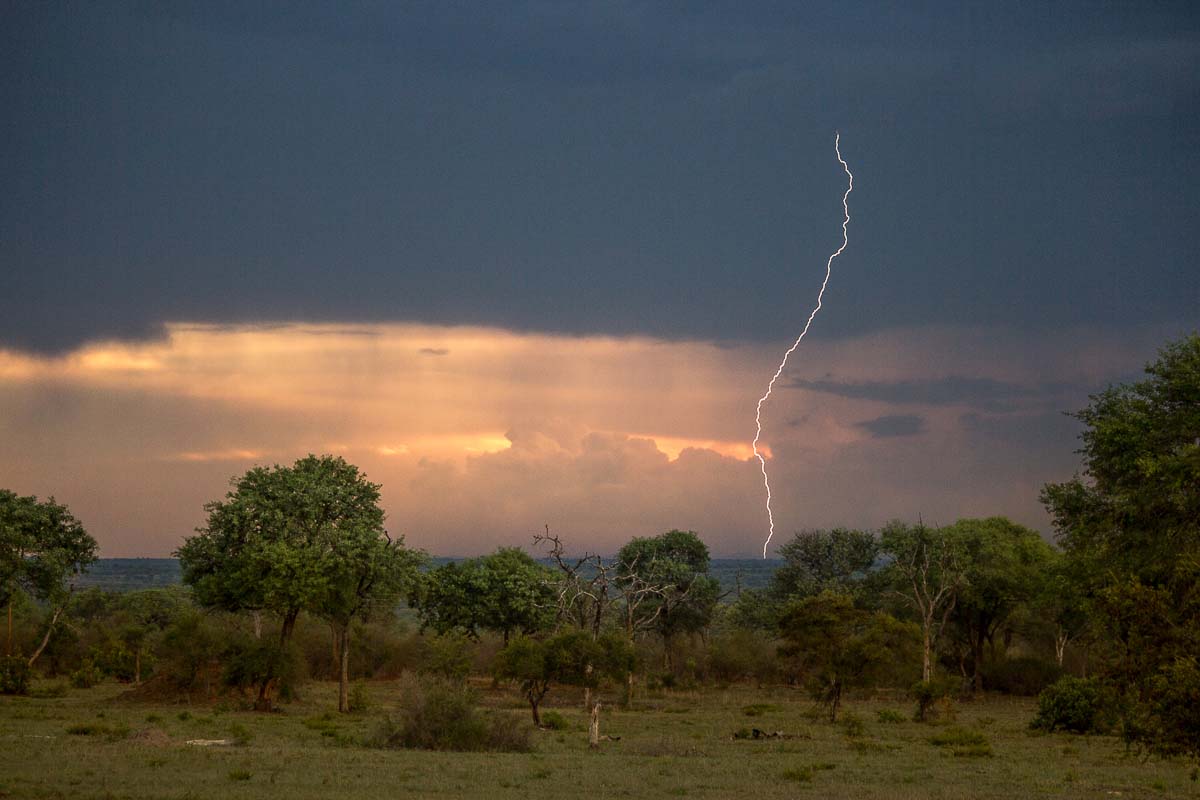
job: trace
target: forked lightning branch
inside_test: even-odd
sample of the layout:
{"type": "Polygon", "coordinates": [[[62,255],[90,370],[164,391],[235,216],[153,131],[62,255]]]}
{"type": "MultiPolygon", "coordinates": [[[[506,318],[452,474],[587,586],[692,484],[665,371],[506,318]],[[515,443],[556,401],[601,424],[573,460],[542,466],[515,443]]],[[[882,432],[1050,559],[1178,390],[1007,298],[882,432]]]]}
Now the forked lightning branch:
{"type": "Polygon", "coordinates": [[[840,247],[829,256],[824,277],[815,306],[808,317],[803,329],[791,347],[787,350],[769,383],[763,396],[759,398],[756,409],[756,433],[752,443],[753,452],[760,464],[766,496],[766,507],[769,524],[769,534],[763,546],[763,558],[767,558],[767,549],[774,533],[774,523],[771,490],[765,459],[758,447],[762,434],[762,423],[761,416],[764,403],[770,398],[774,386],[787,364],[790,357],[807,334],[815,317],[822,307],[823,296],[830,278],[833,260],[843,253],[848,243],[848,224],[850,220],[848,198],[853,188],[853,175],[840,152],[840,133],[835,133],[835,153],[848,178],[848,187],[843,196],[844,221],[842,225],[843,241],[840,247]]]}

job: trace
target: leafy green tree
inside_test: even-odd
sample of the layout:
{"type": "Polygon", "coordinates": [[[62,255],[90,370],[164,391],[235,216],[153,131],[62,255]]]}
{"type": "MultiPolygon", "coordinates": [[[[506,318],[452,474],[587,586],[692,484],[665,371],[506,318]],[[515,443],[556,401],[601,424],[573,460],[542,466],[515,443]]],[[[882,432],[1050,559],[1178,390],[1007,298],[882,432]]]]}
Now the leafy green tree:
{"type": "Polygon", "coordinates": [[[926,527],[922,522],[912,526],[899,521],[892,521],[881,530],[881,550],[891,559],[884,575],[893,588],[893,593],[914,611],[922,636],[922,681],[929,682],[933,674],[933,657],[940,639],[946,627],[966,579],[962,550],[956,537],[948,536],[943,529],[926,527]]]}
{"type": "Polygon", "coordinates": [[[1193,334],[1164,346],[1142,381],[1112,387],[1090,398],[1089,406],[1073,415],[1083,423],[1083,475],[1063,483],[1045,485],[1041,497],[1053,519],[1060,544],[1080,569],[1092,609],[1101,658],[1100,679],[1110,694],[1116,696],[1126,739],[1162,755],[1184,754],[1200,758],[1200,705],[1188,700],[1200,695],[1200,684],[1194,664],[1200,641],[1200,335],[1193,334]]]}
{"type": "Polygon", "coordinates": [[[529,703],[535,725],[541,726],[540,703],[555,683],[595,689],[604,676],[619,680],[631,666],[632,650],[622,638],[615,636],[602,636],[596,640],[587,631],[575,629],[562,632],[543,641],[520,635],[511,640],[497,656],[494,668],[498,677],[520,681],[522,691],[529,703]]]}
{"type": "Polygon", "coordinates": [[[975,691],[982,691],[985,645],[995,645],[995,634],[1007,623],[1017,609],[1035,601],[1048,577],[1055,553],[1038,533],[1002,517],[963,519],[944,529],[943,534],[954,539],[961,553],[964,578],[953,608],[952,619],[967,642],[972,660],[972,686],[975,691]]]}
{"type": "Polygon", "coordinates": [[[895,670],[895,664],[914,648],[919,635],[914,625],[900,622],[885,612],[857,608],[851,596],[827,590],[793,603],[780,620],[780,633],[788,643],[780,648],[781,654],[799,659],[808,677],[813,697],[828,709],[830,722],[835,722],[846,690],[868,684],[895,670]]]}
{"type": "Polygon", "coordinates": [[[224,500],[207,503],[208,523],[178,549],[184,582],[193,588],[195,599],[201,606],[229,611],[267,612],[280,619],[279,647],[273,649],[275,662],[265,665],[255,707],[268,711],[299,613],[345,597],[347,575],[355,571],[349,564],[370,547],[361,543],[383,537],[383,513],[378,504],[380,487],[366,480],[357,468],[339,457],[308,455],[291,466],[255,467],[236,480],[224,500]]]}
{"type": "Polygon", "coordinates": [[[442,633],[459,630],[474,638],[484,629],[501,633],[506,644],[513,633],[532,634],[546,629],[553,624],[556,608],[554,587],[556,575],[519,548],[501,548],[491,555],[465,561],[447,563],[426,574],[420,582],[411,599],[419,611],[424,625],[442,633]]]}
{"type": "Polygon", "coordinates": [[[339,666],[339,712],[350,712],[349,661],[351,624],[356,618],[365,621],[378,610],[389,611],[414,584],[424,555],[405,549],[402,537],[394,541],[383,530],[367,527],[358,528],[348,526],[341,529],[331,527],[326,529],[319,556],[320,570],[324,578],[307,607],[316,615],[327,619],[333,627],[339,666]]]}
{"type": "Polygon", "coordinates": [[[875,566],[879,556],[879,540],[871,532],[842,528],[829,530],[809,530],[796,533],[793,539],[779,548],[779,555],[785,562],[773,575],[770,588],[771,593],[782,599],[808,597],[828,590],[853,595],[858,592],[875,566]]]}
{"type": "Polygon", "coordinates": [[[51,498],[40,502],[33,496],[20,496],[8,490],[0,490],[0,603],[8,609],[7,655],[12,656],[12,605],[17,595],[22,593],[49,606],[49,617],[42,641],[26,662],[31,667],[46,647],[70,599],[74,579],[88,568],[97,559],[97,543],[63,505],[51,498]]]}
{"type": "Polygon", "coordinates": [[[626,626],[630,629],[652,626],[663,639],[667,670],[673,670],[672,641],[676,635],[699,632],[709,624],[719,598],[719,583],[708,574],[710,560],[708,548],[693,531],[672,530],[655,537],[636,537],[620,549],[617,557],[618,582],[636,583],[655,587],[655,591],[640,595],[637,608],[629,611],[638,618],[626,626]]]}

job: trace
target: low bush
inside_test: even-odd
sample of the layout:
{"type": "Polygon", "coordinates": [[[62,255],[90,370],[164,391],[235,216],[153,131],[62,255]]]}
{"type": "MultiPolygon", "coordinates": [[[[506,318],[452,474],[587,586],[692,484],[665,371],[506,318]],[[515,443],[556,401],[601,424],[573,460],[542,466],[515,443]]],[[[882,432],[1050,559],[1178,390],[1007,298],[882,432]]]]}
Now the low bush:
{"type": "Polygon", "coordinates": [[[1065,676],[1044,690],[1038,695],[1038,711],[1030,726],[1035,729],[1050,731],[1060,730],[1083,733],[1096,731],[1102,706],[1102,700],[1099,688],[1093,680],[1065,676]]]}
{"type": "Polygon", "coordinates": [[[357,681],[350,688],[348,695],[348,711],[352,713],[362,713],[367,711],[371,706],[371,699],[364,681],[357,681]]]}
{"type": "Polygon", "coordinates": [[[945,679],[936,678],[928,681],[919,681],[911,686],[910,693],[917,703],[913,717],[915,721],[923,722],[931,720],[937,716],[937,704],[949,695],[950,685],[945,679]]]}
{"type": "Polygon", "coordinates": [[[552,730],[567,730],[570,726],[568,720],[560,713],[551,710],[543,712],[541,715],[542,728],[552,730]]]}
{"type": "Polygon", "coordinates": [[[409,682],[406,687],[398,716],[384,720],[368,743],[377,747],[459,751],[531,752],[530,728],[508,716],[482,716],[475,709],[476,695],[465,685],[444,681],[409,682]]]}
{"type": "Polygon", "coordinates": [[[25,659],[17,656],[0,657],[0,694],[9,695],[23,695],[28,694],[31,675],[31,671],[25,659]]]}
{"type": "Polygon", "coordinates": [[[878,722],[892,724],[905,722],[907,718],[905,715],[892,709],[880,709],[877,713],[877,718],[878,722]]]}
{"type": "Polygon", "coordinates": [[[70,683],[73,688],[84,689],[93,687],[102,680],[103,676],[101,669],[90,659],[84,659],[79,668],[71,673],[69,677],[70,683]]]}
{"type": "Polygon", "coordinates": [[[1054,662],[1032,657],[1018,657],[988,664],[983,671],[984,687],[990,690],[1012,695],[1027,696],[1035,696],[1061,677],[1062,669],[1054,662]]]}

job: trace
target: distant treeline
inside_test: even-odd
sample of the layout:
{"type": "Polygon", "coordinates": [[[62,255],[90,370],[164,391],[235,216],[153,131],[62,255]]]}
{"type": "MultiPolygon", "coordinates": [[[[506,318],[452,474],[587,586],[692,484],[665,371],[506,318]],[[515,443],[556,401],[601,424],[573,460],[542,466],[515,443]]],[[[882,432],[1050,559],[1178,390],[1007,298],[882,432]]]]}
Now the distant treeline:
{"type": "MultiPolygon", "coordinates": [[[[177,558],[100,558],[76,580],[79,588],[96,588],[111,592],[128,592],[178,585],[182,583],[180,566],[177,558]]],[[[732,597],[739,587],[743,589],[763,589],[770,583],[772,575],[784,562],[779,559],[716,559],[711,560],[709,574],[719,582],[722,594],[732,597]]],[[[430,567],[466,560],[462,558],[431,557],[430,567]]],[[[551,559],[538,559],[545,566],[554,566],[551,559]]]]}

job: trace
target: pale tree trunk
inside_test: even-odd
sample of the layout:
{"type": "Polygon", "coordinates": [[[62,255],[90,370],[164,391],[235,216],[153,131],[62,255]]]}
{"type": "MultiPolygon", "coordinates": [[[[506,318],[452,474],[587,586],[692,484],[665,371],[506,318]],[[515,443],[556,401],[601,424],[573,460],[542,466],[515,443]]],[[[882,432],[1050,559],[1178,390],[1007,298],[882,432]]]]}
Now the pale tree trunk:
{"type": "Polygon", "coordinates": [[[349,625],[345,625],[341,630],[338,637],[339,647],[339,711],[345,713],[349,712],[349,648],[350,640],[349,625]]]}
{"type": "Polygon", "coordinates": [[[599,747],[600,736],[599,731],[599,717],[601,704],[598,700],[591,708],[589,727],[589,748],[595,749],[599,747]]]}
{"type": "Polygon", "coordinates": [[[54,612],[41,643],[28,660],[27,665],[31,667],[44,650],[48,643],[55,626],[65,607],[59,607],[54,612]]]}
{"type": "Polygon", "coordinates": [[[1060,626],[1056,634],[1055,643],[1055,652],[1057,665],[1061,668],[1063,664],[1065,652],[1065,648],[1069,641],[1069,637],[1060,626]]]}
{"type": "MultiPolygon", "coordinates": [[[[592,706],[592,699],[593,691],[590,686],[585,686],[584,697],[584,709],[589,710],[592,706]]],[[[593,673],[594,669],[590,663],[585,666],[585,680],[590,681],[590,677],[593,673]]]]}
{"type": "Polygon", "coordinates": [[[262,615],[260,610],[252,610],[252,616],[254,635],[256,640],[261,640],[262,636],[262,615]]]}
{"type": "Polygon", "coordinates": [[[932,637],[931,633],[932,621],[927,619],[923,627],[922,680],[926,682],[930,681],[932,676],[932,637]]]}
{"type": "Polygon", "coordinates": [[[631,707],[634,699],[634,671],[628,670],[626,677],[626,689],[625,704],[627,708],[631,707]]]}

